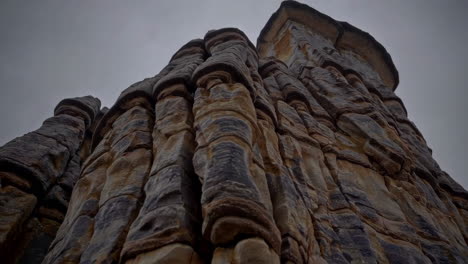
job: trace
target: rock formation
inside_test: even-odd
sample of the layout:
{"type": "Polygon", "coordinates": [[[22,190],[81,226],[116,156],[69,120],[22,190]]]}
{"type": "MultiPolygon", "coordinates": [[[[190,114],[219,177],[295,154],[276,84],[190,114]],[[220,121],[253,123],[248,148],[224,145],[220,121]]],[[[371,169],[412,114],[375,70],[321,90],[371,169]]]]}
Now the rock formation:
{"type": "Polygon", "coordinates": [[[468,193],[437,166],[422,135],[408,118],[404,105],[394,92],[398,84],[398,73],[388,53],[373,37],[349,24],[337,21],[305,5],[286,0],[263,28],[255,47],[241,30],[231,28],[209,31],[203,38],[190,41],[179,50],[160,73],[126,88],[111,109],[101,108],[99,100],[90,96],[63,100],[39,129],[11,141],[0,149],[0,259],[5,263],[245,263],[468,263],[468,193]]]}

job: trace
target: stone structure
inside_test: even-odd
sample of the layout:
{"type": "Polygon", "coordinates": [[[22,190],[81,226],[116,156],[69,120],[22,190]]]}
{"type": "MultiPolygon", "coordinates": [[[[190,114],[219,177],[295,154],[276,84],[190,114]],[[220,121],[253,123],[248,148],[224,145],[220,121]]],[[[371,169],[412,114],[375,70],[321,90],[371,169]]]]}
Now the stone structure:
{"type": "Polygon", "coordinates": [[[419,131],[408,118],[402,102],[394,93],[398,83],[398,74],[388,53],[372,36],[344,22],[339,22],[309,7],[296,2],[285,1],[263,29],[255,47],[240,30],[232,28],[209,31],[204,38],[191,41],[182,47],[159,74],[130,86],[110,109],[100,109],[99,100],[90,96],[63,100],[56,108],[54,116],[46,120],[41,128],[11,141],[0,149],[0,248],[2,263],[252,263],[468,263],[468,193],[439,168],[419,131]]]}

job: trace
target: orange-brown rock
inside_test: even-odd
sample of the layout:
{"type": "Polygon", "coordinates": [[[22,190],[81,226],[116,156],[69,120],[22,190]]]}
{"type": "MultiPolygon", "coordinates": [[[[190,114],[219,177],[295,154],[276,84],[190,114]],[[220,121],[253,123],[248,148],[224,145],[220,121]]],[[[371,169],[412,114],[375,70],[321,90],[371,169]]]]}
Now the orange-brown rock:
{"type": "Polygon", "coordinates": [[[468,263],[468,192],[437,166],[422,135],[408,117],[404,105],[394,92],[398,85],[398,73],[388,53],[372,36],[345,22],[339,22],[305,5],[292,1],[284,1],[262,30],[255,47],[240,29],[230,28],[209,31],[202,39],[195,39],[180,48],[159,74],[136,83],[123,91],[112,108],[100,108],[100,102],[91,96],[63,100],[39,129],[11,141],[0,149],[0,259],[5,263],[222,263],[468,263]]]}

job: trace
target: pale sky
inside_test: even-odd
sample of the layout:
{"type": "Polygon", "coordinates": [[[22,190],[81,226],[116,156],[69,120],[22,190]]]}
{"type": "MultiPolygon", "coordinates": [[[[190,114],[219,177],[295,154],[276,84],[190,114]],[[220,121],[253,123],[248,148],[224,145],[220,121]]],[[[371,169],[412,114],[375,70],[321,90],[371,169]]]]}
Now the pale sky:
{"type": "MultiPolygon", "coordinates": [[[[43,120],[53,115],[53,109],[61,99],[89,94],[98,97],[105,106],[111,106],[121,91],[133,83],[158,73],[177,49],[191,39],[203,37],[208,30],[226,27],[237,27],[245,32],[254,44],[260,31],[281,1],[251,0],[224,1],[220,0],[204,1],[135,1],[113,0],[50,1],[0,0],[0,145],[39,127],[43,120]]],[[[400,84],[396,92],[402,99],[409,113],[409,117],[421,130],[441,167],[466,188],[468,187],[468,161],[467,157],[468,141],[464,136],[468,134],[467,113],[468,55],[466,48],[468,41],[468,17],[465,13],[468,9],[468,1],[460,0],[396,0],[392,1],[360,0],[332,0],[314,1],[301,1],[338,20],[346,21],[374,36],[390,53],[400,74],[400,84]]]]}

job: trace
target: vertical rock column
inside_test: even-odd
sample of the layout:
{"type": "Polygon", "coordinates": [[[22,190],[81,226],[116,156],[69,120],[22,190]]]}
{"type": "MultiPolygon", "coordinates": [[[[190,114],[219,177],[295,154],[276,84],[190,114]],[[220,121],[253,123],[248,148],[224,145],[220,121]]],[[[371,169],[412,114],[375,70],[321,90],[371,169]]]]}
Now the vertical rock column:
{"type": "MultiPolygon", "coordinates": [[[[112,161],[107,169],[105,182],[100,195],[99,210],[95,218],[93,235],[86,249],[80,259],[80,263],[106,263],[117,262],[120,258],[121,251],[130,226],[136,216],[144,198],[143,187],[148,177],[152,158],[152,140],[151,132],[154,118],[153,101],[147,92],[130,99],[122,99],[120,104],[124,111],[112,124],[112,133],[109,153],[112,155],[112,161]]],[[[147,79],[135,85],[139,91],[144,90],[149,91],[154,83],[152,79],[147,79]]]]}
{"type": "MultiPolygon", "coordinates": [[[[265,89],[274,103],[277,116],[275,124],[277,151],[269,150],[264,160],[272,160],[272,153],[277,152],[274,164],[281,164],[278,172],[272,174],[271,184],[276,187],[269,188],[276,190],[272,199],[275,210],[275,220],[282,233],[282,248],[281,257],[283,262],[290,261],[296,263],[319,263],[324,261],[321,255],[319,244],[320,239],[317,233],[319,226],[317,219],[325,201],[327,186],[331,180],[330,174],[324,164],[324,158],[317,140],[310,134],[303,115],[309,113],[311,108],[320,113],[320,108],[305,88],[294,78],[290,74],[284,64],[273,59],[261,60],[261,72],[264,79],[265,89]]],[[[267,144],[271,144],[270,140],[266,140],[267,144]]]]}
{"type": "Polygon", "coordinates": [[[200,259],[197,253],[201,247],[200,231],[201,225],[200,202],[200,186],[199,181],[193,170],[192,159],[195,148],[195,133],[193,129],[192,103],[193,103],[191,76],[195,68],[204,61],[205,54],[203,40],[193,40],[182,47],[172,58],[168,66],[160,72],[161,77],[154,87],[155,109],[155,119],[153,131],[153,149],[154,157],[150,175],[144,189],[146,196],[138,216],[132,225],[128,234],[122,254],[122,259],[130,263],[200,263],[200,259]]]}
{"type": "Polygon", "coordinates": [[[253,151],[254,141],[258,132],[256,113],[253,101],[255,93],[248,63],[251,52],[256,54],[254,48],[243,33],[235,29],[223,29],[208,32],[205,38],[205,46],[210,56],[195,72],[193,78],[197,85],[193,110],[194,114],[197,146],[193,160],[195,170],[202,183],[202,195],[201,199],[203,220],[202,235],[216,247],[212,263],[278,263],[278,254],[280,246],[280,236],[272,216],[272,209],[267,181],[263,170],[259,174],[253,151]]]}
{"type": "Polygon", "coordinates": [[[92,146],[93,151],[83,166],[80,178],[74,189],[67,214],[46,258],[43,263],[107,263],[119,261],[121,249],[129,227],[138,212],[143,194],[142,189],[147,178],[152,158],[152,140],[151,133],[154,117],[151,90],[155,80],[151,78],[132,85],[120,95],[116,103],[103,117],[94,134],[92,146]]]}
{"type": "MultiPolygon", "coordinates": [[[[304,248],[307,248],[306,234],[308,229],[312,228],[310,219],[307,209],[295,188],[294,184],[286,167],[283,162],[279,142],[279,135],[277,135],[278,124],[278,120],[274,104],[277,100],[281,100],[282,96],[273,75],[263,80],[264,86],[263,92],[258,92],[256,101],[255,101],[258,123],[261,134],[258,140],[265,167],[273,208],[275,221],[281,233],[282,244],[281,245],[281,262],[306,263],[304,253],[304,248]]],[[[262,75],[266,76],[272,69],[266,65],[262,65],[262,75]]]]}
{"type": "Polygon", "coordinates": [[[78,177],[81,162],[78,153],[86,131],[91,125],[99,110],[100,104],[99,100],[90,96],[67,99],[60,102],[55,109],[55,116],[47,119],[39,129],[11,141],[0,149],[0,176],[2,180],[0,190],[0,213],[2,221],[0,232],[0,254],[6,254],[0,258],[7,262],[16,261],[24,254],[22,261],[40,262],[45,254],[48,246],[52,240],[66,212],[71,191],[78,177]]]}

